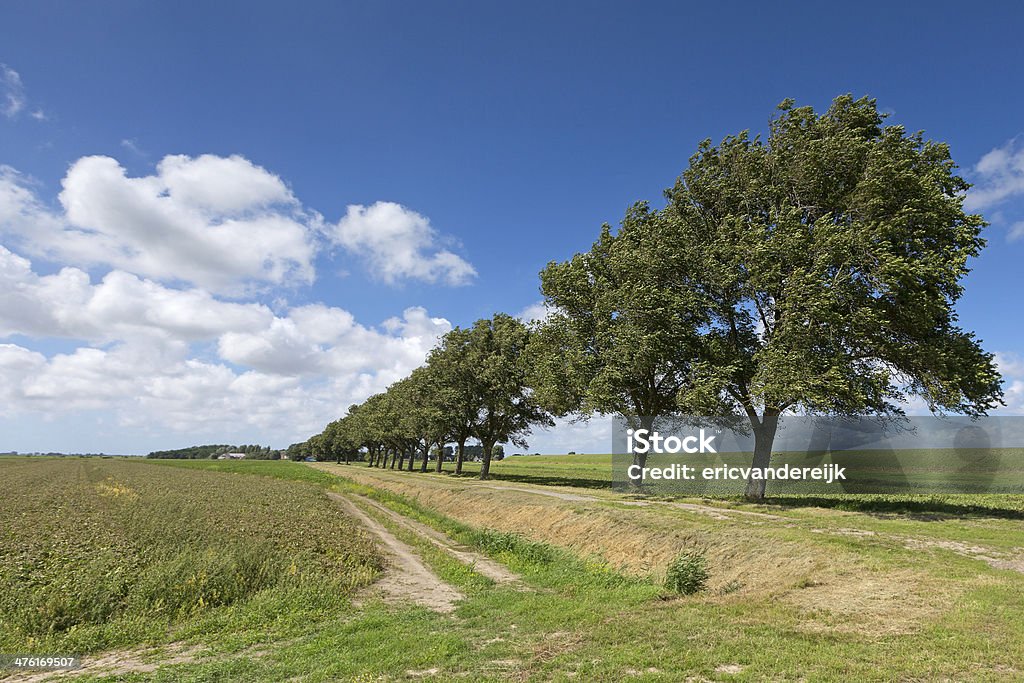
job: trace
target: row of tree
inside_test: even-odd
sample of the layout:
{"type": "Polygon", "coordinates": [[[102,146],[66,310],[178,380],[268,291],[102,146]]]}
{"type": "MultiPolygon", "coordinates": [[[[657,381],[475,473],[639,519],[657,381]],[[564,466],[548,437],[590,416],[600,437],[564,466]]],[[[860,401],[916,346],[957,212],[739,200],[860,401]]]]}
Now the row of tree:
{"type": "Polygon", "coordinates": [[[493,318],[480,320],[470,327],[450,330],[430,353],[424,366],[362,403],[350,406],[345,416],[329,424],[323,432],[302,443],[292,445],[287,452],[289,457],[345,460],[365,459],[370,466],[414,469],[418,460],[420,471],[427,471],[429,459],[434,458],[436,471],[441,471],[445,444],[454,444],[455,470],[461,474],[469,440],[478,440],[482,459],[480,478],[488,478],[492,461],[504,442],[526,446],[525,438],[535,425],[553,425],[551,415],[537,403],[529,378],[528,350],[532,332],[522,321],[505,314],[496,314],[493,318]]]}
{"type": "MultiPolygon", "coordinates": [[[[423,368],[358,406],[301,447],[311,451],[365,452],[372,466],[419,459],[424,471],[431,448],[446,441],[458,444],[458,470],[467,438],[479,439],[485,452],[481,476],[486,478],[495,443],[521,440],[533,424],[549,424],[553,415],[617,414],[643,421],[672,414],[738,416],[755,436],[754,467],[768,466],[780,415],[788,413],[899,416],[910,396],[920,397],[932,411],[980,415],[1002,403],[1002,382],[993,358],[973,334],[958,327],[955,308],[970,261],[984,245],[982,217],[962,210],[968,184],[957,174],[947,146],[884,123],[874,100],[839,96],[824,114],[783,101],[765,140],[744,133],[701,144],[657,211],[642,202],[629,209],[617,232],[606,224],[590,251],[544,268],[540,283],[550,315],[531,328],[504,314],[446,334],[423,368]]],[[[747,497],[763,498],[765,481],[750,479],[747,497]]]]}

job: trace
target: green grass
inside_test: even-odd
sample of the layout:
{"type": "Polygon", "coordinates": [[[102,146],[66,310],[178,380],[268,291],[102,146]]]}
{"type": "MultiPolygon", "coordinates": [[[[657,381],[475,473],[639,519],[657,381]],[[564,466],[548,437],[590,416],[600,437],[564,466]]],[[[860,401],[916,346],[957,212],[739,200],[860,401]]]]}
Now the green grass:
{"type": "MultiPolygon", "coordinates": [[[[908,581],[926,580],[942,607],[916,622],[898,619],[908,609],[898,594],[885,598],[894,621],[834,617],[835,593],[816,597],[825,576],[791,577],[773,592],[705,591],[692,596],[673,596],[649,576],[624,576],[598,560],[531,538],[529,530],[512,531],[469,525],[439,511],[422,499],[345,479],[300,464],[284,462],[186,462],[38,461],[23,465],[11,460],[0,463],[4,476],[13,472],[26,488],[9,487],[0,509],[4,532],[41,557],[54,544],[31,539],[59,537],[58,522],[40,521],[77,488],[91,493],[68,499],[63,519],[81,531],[82,556],[91,557],[142,531],[135,548],[163,543],[153,535],[158,528],[170,534],[169,546],[232,548],[235,542],[278,551],[274,563],[305,552],[307,570],[227,602],[163,618],[137,617],[138,631],[126,627],[126,614],[80,628],[109,636],[104,645],[187,642],[208,648],[197,661],[177,663],[150,673],[123,674],[118,680],[194,681],[591,680],[595,681],[766,680],[1020,680],[1024,652],[1024,576],[941,550],[919,554],[884,539],[812,533],[813,528],[862,528],[885,532],[1002,543],[1006,549],[1024,547],[1024,531],[1011,519],[940,517],[926,522],[900,513],[872,514],[795,507],[730,505],[753,511],[768,509],[784,516],[785,524],[741,517],[729,524],[670,509],[600,507],[651,526],[651,531],[687,525],[703,537],[755,534],[769,547],[786,543],[834,561],[833,573],[851,572],[842,559],[855,552],[859,569],[908,581]],[[331,577],[348,571],[357,556],[372,568],[374,559],[350,532],[349,519],[327,505],[324,488],[368,497],[404,515],[430,525],[508,565],[522,576],[527,590],[495,585],[368,507],[363,508],[416,548],[433,570],[468,596],[452,615],[370,601],[356,609],[331,577]],[[101,482],[130,489],[140,497],[129,506],[130,493],[98,495],[101,482]],[[346,560],[335,557],[335,543],[350,550],[346,560]],[[219,515],[230,507],[241,519],[219,515]]],[[[602,463],[598,455],[563,458],[516,458],[497,463],[496,474],[529,477],[531,462],[541,467],[540,478],[573,479],[574,467],[589,481],[602,463]]],[[[103,572],[88,575],[96,587],[123,585],[103,572]]],[[[400,475],[410,481],[438,482],[446,479],[416,473],[400,475]]],[[[55,580],[66,575],[51,568],[38,576],[55,580]]],[[[726,568],[710,562],[711,577],[726,568]]]]}
{"type": "MultiPolygon", "coordinates": [[[[994,515],[1014,519],[1024,519],[1024,495],[1000,493],[966,494],[958,493],[839,493],[773,494],[770,489],[767,504],[791,507],[825,507],[862,512],[940,514],[959,516],[973,514],[994,515]]],[[[612,485],[612,470],[613,456],[608,454],[516,456],[492,463],[491,474],[494,479],[522,483],[608,490],[612,485]]],[[[464,464],[464,477],[476,476],[479,472],[480,463],[468,462],[464,464]]],[[[739,501],[742,496],[733,493],[713,495],[716,500],[739,501]]],[[[875,468],[883,468],[886,464],[883,455],[869,454],[875,468]]],[[[453,472],[455,465],[445,462],[445,472],[453,472]]],[[[677,497],[690,498],[695,497],[691,494],[677,497]]]]}

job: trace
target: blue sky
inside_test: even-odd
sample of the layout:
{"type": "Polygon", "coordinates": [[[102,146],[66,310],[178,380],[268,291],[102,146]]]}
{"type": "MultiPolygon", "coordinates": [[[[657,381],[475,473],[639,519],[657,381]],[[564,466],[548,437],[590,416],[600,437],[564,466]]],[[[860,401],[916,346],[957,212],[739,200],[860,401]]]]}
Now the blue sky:
{"type": "MultiPolygon", "coordinates": [[[[975,263],[960,310],[962,322],[1001,356],[1013,412],[1024,406],[1024,348],[1017,296],[1024,235],[1024,49],[1019,38],[1024,9],[959,3],[766,6],[762,3],[397,3],[86,3],[6,2],[0,9],[0,234],[8,291],[19,293],[0,306],[0,449],[132,452],[211,441],[287,444],[418,364],[438,333],[497,311],[520,312],[539,301],[537,272],[548,262],[588,248],[603,221],[615,223],[638,198],[658,202],[700,140],[765,126],[776,104],[788,96],[823,109],[838,93],[870,94],[895,122],[949,144],[965,175],[979,186],[970,201],[991,221],[989,250],[975,263]],[[237,229],[223,238],[184,242],[231,221],[237,229]]],[[[605,450],[606,430],[585,435],[567,428],[532,439],[531,450],[605,450]]]]}

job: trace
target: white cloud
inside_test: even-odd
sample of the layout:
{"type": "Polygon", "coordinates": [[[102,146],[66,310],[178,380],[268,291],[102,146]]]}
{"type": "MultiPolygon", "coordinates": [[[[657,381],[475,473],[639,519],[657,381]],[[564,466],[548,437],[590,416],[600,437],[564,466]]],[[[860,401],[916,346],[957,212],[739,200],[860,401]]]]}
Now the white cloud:
{"type": "MultiPolygon", "coordinates": [[[[399,334],[390,334],[358,325],[338,338],[339,347],[303,347],[307,340],[290,325],[293,321],[277,319],[264,334],[244,337],[249,345],[229,341],[223,352],[233,362],[245,361],[251,369],[236,369],[222,362],[192,357],[189,344],[175,340],[138,338],[105,348],[85,347],[49,358],[16,344],[0,344],[0,416],[39,415],[60,419],[91,409],[113,414],[123,427],[150,431],[165,441],[171,437],[167,430],[188,434],[190,439],[204,433],[214,436],[238,432],[240,426],[256,428],[280,445],[307,437],[341,414],[347,406],[383,389],[422,363],[435,337],[408,335],[417,326],[412,313],[399,334]],[[314,374],[307,373],[305,363],[320,370],[314,374]],[[306,352],[294,355],[290,344],[306,352]],[[278,327],[292,328],[282,336],[278,327]]],[[[445,320],[437,331],[450,327],[445,320]]]]}
{"type": "Polygon", "coordinates": [[[1007,382],[1004,387],[1004,391],[1006,406],[1000,412],[1004,414],[1019,415],[1024,415],[1024,379],[1014,379],[1007,382]]]}
{"type": "Polygon", "coordinates": [[[446,319],[430,316],[424,308],[413,307],[375,328],[358,323],[349,311],[321,304],[292,307],[276,315],[263,304],[222,301],[204,291],[174,289],[115,270],[94,284],[86,272],[68,267],[48,276],[35,273],[29,260],[0,247],[0,341],[13,335],[82,340],[86,345],[50,357],[16,344],[0,343],[0,417],[41,415],[62,420],[86,410],[114,414],[121,426],[157,432],[169,429],[191,434],[238,433],[240,426],[250,427],[282,444],[316,432],[350,405],[380,390],[421,364],[439,337],[452,328],[446,319]],[[215,341],[220,358],[197,358],[197,346],[215,341]]]}
{"type": "Polygon", "coordinates": [[[46,364],[46,358],[42,354],[17,345],[0,343],[0,376],[3,380],[0,384],[0,417],[6,417],[26,408],[25,398],[21,389],[24,382],[46,364]]]}
{"type": "Polygon", "coordinates": [[[293,309],[287,318],[275,318],[268,327],[257,332],[230,332],[220,338],[217,349],[221,357],[231,362],[271,374],[298,375],[326,374],[332,376],[363,372],[370,368],[385,374],[393,380],[402,377],[422,362],[439,337],[451,329],[451,324],[443,318],[431,318],[422,307],[408,308],[401,318],[393,318],[382,323],[385,333],[357,324],[349,313],[340,309],[315,305],[293,309]]]}
{"type": "Polygon", "coordinates": [[[296,205],[297,201],[281,179],[240,156],[223,157],[204,155],[194,158],[182,155],[168,155],[157,165],[157,174],[168,195],[188,207],[195,207],[213,216],[231,217],[265,209],[273,205],[296,205]]]}
{"type": "Polygon", "coordinates": [[[477,273],[472,265],[451,251],[442,248],[440,237],[426,217],[396,203],[378,202],[370,206],[349,205],[345,216],[338,222],[332,235],[333,239],[347,250],[366,258],[372,274],[384,282],[393,284],[402,279],[417,279],[429,282],[442,282],[449,285],[461,285],[469,283],[477,273]]]}
{"type": "Polygon", "coordinates": [[[0,111],[8,118],[15,118],[25,106],[26,100],[23,85],[19,73],[5,64],[0,63],[0,111]]]}
{"type": "Polygon", "coordinates": [[[1016,353],[997,352],[995,355],[995,361],[1000,373],[1004,376],[1019,377],[1024,378],[1024,360],[1016,353]]]}
{"type": "Polygon", "coordinates": [[[514,316],[526,324],[535,321],[542,322],[547,319],[551,312],[542,299],[529,305],[514,316]]]}
{"type": "Polygon", "coordinates": [[[134,339],[142,335],[189,341],[213,339],[230,330],[258,330],[270,324],[274,314],[263,305],[254,303],[245,304],[219,301],[203,290],[174,290],[121,271],[111,271],[97,284],[91,283],[89,274],[76,268],[64,268],[54,275],[40,276],[33,272],[29,261],[0,246],[0,289],[6,293],[0,300],[0,337],[18,334],[36,337],[57,337],[99,342],[134,339]]]}
{"type": "Polygon", "coordinates": [[[9,167],[0,167],[0,230],[18,241],[26,251],[63,263],[81,266],[108,266],[166,282],[186,282],[214,291],[236,294],[257,285],[309,284],[314,276],[315,236],[322,222],[318,214],[303,210],[280,178],[238,156],[224,158],[207,155],[198,157],[168,156],[158,165],[156,175],[130,178],[114,158],[100,156],[84,157],[73,164],[62,182],[63,190],[59,196],[64,212],[53,212],[35,196],[24,177],[9,167]]]}
{"type": "Polygon", "coordinates": [[[1004,380],[1004,396],[1005,406],[997,411],[999,414],[1024,415],[1024,359],[1018,353],[1010,352],[995,352],[995,359],[998,369],[1004,380]]]}
{"type": "MultiPolygon", "coordinates": [[[[282,179],[242,157],[166,156],[149,175],[133,177],[112,157],[84,157],[70,165],[56,205],[42,200],[36,183],[9,167],[0,166],[0,411],[0,416],[29,442],[30,425],[52,420],[61,424],[96,425],[92,443],[101,438],[100,422],[121,425],[108,439],[148,433],[150,443],[165,443],[177,431],[185,441],[240,435],[245,442],[264,438],[278,445],[309,436],[354,403],[398,380],[420,364],[451,323],[415,306],[376,325],[359,322],[349,311],[321,303],[292,306],[293,286],[312,283],[318,242],[326,234],[320,215],[302,206],[282,179]],[[34,268],[30,258],[46,261],[45,270],[34,268]],[[58,344],[34,344],[35,340],[69,340],[58,344]]],[[[443,241],[425,218],[396,204],[353,207],[332,236],[368,259],[386,281],[414,278],[458,284],[475,275],[471,265],[440,246],[443,241]]],[[[38,431],[54,443],[24,443],[22,448],[65,448],[80,436],[46,428],[38,431]]]]}
{"type": "MultiPolygon", "coordinates": [[[[188,283],[216,292],[237,295],[259,288],[308,284],[313,281],[317,241],[325,229],[321,215],[301,205],[281,178],[239,156],[226,157],[173,155],[164,157],[152,175],[131,178],[117,160],[104,156],[84,157],[73,163],[62,181],[61,211],[51,209],[37,197],[29,181],[10,166],[0,166],[0,236],[6,235],[28,253],[79,267],[111,267],[163,282],[188,283]]],[[[329,232],[332,239],[351,253],[366,259],[370,274],[390,284],[408,278],[454,285],[466,284],[477,274],[472,265],[446,248],[427,218],[398,204],[379,202],[369,207],[349,206],[346,215],[329,232]]],[[[131,140],[121,141],[128,149],[137,149],[131,140]]]]}
{"type": "Polygon", "coordinates": [[[974,185],[969,192],[964,205],[970,210],[985,210],[1013,197],[1024,194],[1024,145],[1019,138],[1014,138],[984,155],[974,167],[976,177],[974,185]]]}

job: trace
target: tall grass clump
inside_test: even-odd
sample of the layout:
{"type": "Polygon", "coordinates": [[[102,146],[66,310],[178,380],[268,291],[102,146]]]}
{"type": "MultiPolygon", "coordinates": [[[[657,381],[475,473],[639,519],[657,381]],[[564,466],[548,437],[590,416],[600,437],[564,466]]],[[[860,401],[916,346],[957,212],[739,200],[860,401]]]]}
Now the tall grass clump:
{"type": "Polygon", "coordinates": [[[685,595],[691,595],[705,590],[709,577],[708,564],[705,552],[698,550],[688,550],[677,555],[670,563],[667,568],[665,586],[671,591],[685,595]]]}

